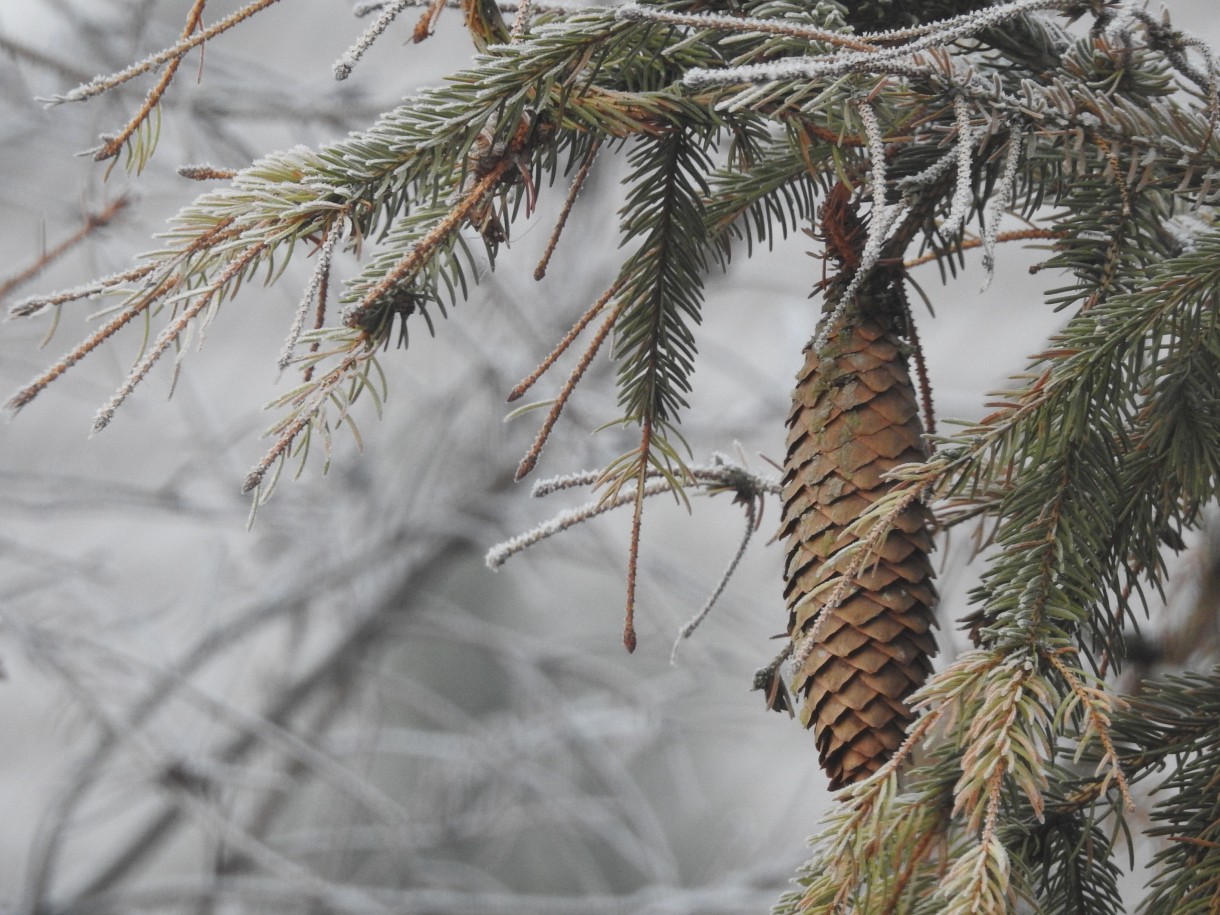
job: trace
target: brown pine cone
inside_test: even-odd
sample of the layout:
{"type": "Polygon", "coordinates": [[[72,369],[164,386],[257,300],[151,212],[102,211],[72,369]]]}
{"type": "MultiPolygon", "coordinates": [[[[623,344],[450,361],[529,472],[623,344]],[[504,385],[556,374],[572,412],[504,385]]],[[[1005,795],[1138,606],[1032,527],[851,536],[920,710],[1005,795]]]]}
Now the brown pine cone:
{"type": "MultiPolygon", "coordinates": [[[[879,319],[849,313],[818,353],[809,348],[794,391],[784,475],[781,535],[787,543],[786,588],[790,635],[795,641],[811,629],[829,594],[840,584],[848,560],[829,558],[858,538],[846,529],[891,488],[881,475],[901,464],[922,461],[926,455],[915,395],[901,342],[879,319]]],[[[827,608],[811,653],[794,675],[794,692],[804,699],[801,720],[814,730],[821,763],[835,789],[875,773],[901,744],[913,715],[904,701],[931,672],[930,657],[936,653],[933,610],[936,600],[928,554],[932,547],[927,510],[918,502],[903,510],[835,607],[827,608]]]]}

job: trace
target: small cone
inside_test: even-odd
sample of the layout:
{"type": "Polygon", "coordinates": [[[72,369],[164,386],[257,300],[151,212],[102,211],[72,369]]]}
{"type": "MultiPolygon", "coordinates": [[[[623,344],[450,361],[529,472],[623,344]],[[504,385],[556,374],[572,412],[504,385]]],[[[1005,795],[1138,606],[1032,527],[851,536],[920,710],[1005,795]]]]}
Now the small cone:
{"type": "MultiPolygon", "coordinates": [[[[790,636],[796,641],[813,626],[824,601],[842,577],[843,560],[829,561],[832,555],[858,538],[845,530],[892,486],[881,476],[898,465],[926,458],[916,398],[906,367],[905,349],[879,319],[849,313],[818,353],[810,346],[793,395],[784,478],[781,535],[788,545],[785,574],[790,636]],[[804,598],[817,589],[822,598],[804,598]]],[[[926,509],[916,502],[896,517],[892,528],[821,623],[813,651],[794,674],[794,694],[804,699],[800,719],[814,730],[821,763],[835,789],[875,773],[901,744],[913,716],[904,701],[931,673],[930,657],[936,653],[932,609],[937,599],[928,554],[932,547],[926,509]]]]}

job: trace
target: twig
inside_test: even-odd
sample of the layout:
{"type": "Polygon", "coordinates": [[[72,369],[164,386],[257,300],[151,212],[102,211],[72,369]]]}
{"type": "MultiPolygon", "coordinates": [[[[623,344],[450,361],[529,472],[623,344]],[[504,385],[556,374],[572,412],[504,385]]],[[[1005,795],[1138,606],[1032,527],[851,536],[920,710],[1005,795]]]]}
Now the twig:
{"type": "Polygon", "coordinates": [[[590,147],[570,186],[562,209],[543,253],[533,275],[536,281],[541,281],[544,277],[551,258],[577,198],[586,180],[603,141],[598,138],[590,147]]]}
{"type": "MultiPolygon", "coordinates": [[[[536,544],[583,522],[629,504],[634,500],[635,494],[620,493],[610,500],[596,499],[574,509],[562,512],[536,527],[491,548],[485,556],[485,564],[492,569],[497,569],[513,556],[536,544]]],[[[670,483],[658,476],[650,480],[645,495],[650,496],[670,492],[670,483]]],[[[589,482],[594,482],[597,475],[594,471],[589,482]]]]}
{"type": "Polygon", "coordinates": [[[543,361],[511,391],[507,398],[507,402],[514,402],[527,393],[530,389],[566,350],[587,325],[597,316],[607,303],[622,287],[624,280],[620,278],[587,310],[543,361]]]}
{"type": "MultiPolygon", "coordinates": [[[[1028,240],[1052,240],[1065,237],[1065,232],[1046,229],[1024,229],[1001,232],[997,232],[994,240],[999,243],[1028,240]]],[[[942,252],[931,252],[903,262],[905,267],[912,268],[937,260],[942,256],[942,252]]],[[[977,238],[971,238],[962,240],[958,246],[959,250],[969,250],[985,246],[985,241],[977,238]]]]}
{"type": "Polygon", "coordinates": [[[117,410],[165,352],[181,335],[190,323],[204,311],[228,282],[243,271],[267,246],[267,242],[258,242],[230,264],[219,277],[198,293],[193,293],[194,299],[171,324],[164,328],[149,351],[133,368],[120,388],[98,412],[93,427],[95,432],[104,429],[109,423],[117,410]]]}
{"type": "MultiPolygon", "coordinates": [[[[121,196],[105,206],[99,212],[86,214],[83,224],[76,232],[50,249],[43,252],[34,262],[0,283],[0,301],[8,296],[12,290],[34,278],[51,263],[72,249],[95,231],[111,222],[129,203],[127,196],[121,196]]],[[[124,279],[129,278],[127,274],[123,274],[124,279]]]]}
{"type": "Polygon", "coordinates": [[[683,639],[689,638],[693,634],[708,615],[722,594],[745,553],[757,523],[756,501],[746,498],[743,502],[746,519],[745,531],[739,543],[738,548],[715,587],[700,610],[679,630],[671,651],[670,663],[675,664],[679,647],[683,639]]]}
{"type": "Polygon", "coordinates": [[[79,86],[64,95],[51,98],[48,102],[57,103],[83,101],[103,93],[171,60],[182,57],[193,48],[230,29],[278,1],[276,0],[256,0],[208,28],[201,30],[169,47],[109,76],[99,77],[90,82],[79,86]]]}
{"type": "Polygon", "coordinates": [[[349,308],[344,315],[344,323],[350,327],[360,327],[369,312],[379,299],[401,282],[404,278],[419,270],[438,245],[449,235],[455,231],[482,202],[484,198],[510,168],[516,167],[515,156],[508,154],[494,163],[488,172],[467,190],[464,196],[447,215],[410,249],[359,302],[349,308]]]}
{"type": "MultiPolygon", "coordinates": [[[[105,143],[94,155],[94,161],[102,161],[115,157],[131,137],[145,121],[169,87],[185,54],[170,58],[161,77],[149,92],[140,108],[118,134],[107,138],[105,143]]],[[[187,16],[182,35],[182,40],[186,40],[199,28],[203,12],[208,0],[196,0],[187,16]]]]}
{"type": "Polygon", "coordinates": [[[413,41],[418,44],[430,37],[433,32],[434,24],[446,4],[446,0],[431,0],[424,12],[420,17],[413,31],[413,41]]]}
{"type": "Polygon", "coordinates": [[[532,12],[533,0],[520,0],[511,28],[510,35],[513,42],[520,40],[525,34],[532,12]]]}
{"type": "Polygon", "coordinates": [[[335,219],[328,225],[322,242],[318,250],[318,259],[294,317],[294,319],[277,364],[281,371],[287,368],[293,357],[293,352],[304,326],[306,316],[316,298],[318,303],[316,313],[325,307],[325,294],[328,284],[333,253],[336,246],[344,234],[341,217],[335,219]]]}
{"type": "Polygon", "coordinates": [[[291,446],[297,437],[314,419],[318,411],[336,388],[347,378],[347,373],[363,358],[360,352],[352,352],[317,384],[308,407],[303,407],[298,418],[286,426],[270,449],[247,475],[243,483],[242,492],[249,492],[260,486],[267,471],[291,446]]]}
{"type": "Polygon", "coordinates": [[[635,651],[637,641],[634,626],[634,614],[636,599],[640,537],[645,486],[653,430],[650,416],[645,416],[642,423],[641,441],[639,447],[640,463],[634,501],[627,570],[627,585],[623,643],[629,654],[635,651]]]}
{"type": "Polygon", "coordinates": [[[657,8],[639,6],[634,3],[628,3],[617,10],[617,18],[635,21],[658,21],[672,25],[686,26],[709,30],[726,30],[736,32],[753,32],[763,34],[776,34],[809,41],[823,42],[836,47],[865,52],[878,51],[877,45],[847,33],[809,27],[772,19],[759,19],[748,17],[723,16],[712,14],[685,14],[657,8]]]}
{"type": "Polygon", "coordinates": [[[894,284],[894,290],[902,305],[906,335],[910,343],[916,370],[916,376],[925,435],[935,435],[936,428],[931,385],[924,351],[906,292],[904,284],[900,281],[894,284]]]}
{"type": "MultiPolygon", "coordinates": [[[[551,407],[531,447],[519,464],[514,479],[520,481],[534,469],[553,428],[578,384],[615,324],[626,302],[624,298],[613,308],[584,352],[551,407]]],[[[613,294],[614,286],[604,298],[608,299],[613,294]]]]}
{"type": "MultiPolygon", "coordinates": [[[[356,64],[372,45],[385,31],[397,16],[409,5],[414,5],[408,0],[393,0],[393,2],[382,3],[375,7],[382,11],[378,17],[344,53],[332,67],[335,80],[345,80],[351,73],[356,64]]],[[[363,15],[358,10],[355,15],[363,15]]]]}
{"type": "Polygon", "coordinates": [[[815,351],[823,348],[853,302],[858,291],[880,260],[884,244],[902,208],[899,204],[887,204],[887,171],[885,142],[876,113],[868,101],[859,106],[859,114],[867,136],[871,170],[870,185],[872,200],[872,217],[869,222],[864,246],[859,255],[859,261],[848,283],[822,324],[812,344],[815,351]]]}

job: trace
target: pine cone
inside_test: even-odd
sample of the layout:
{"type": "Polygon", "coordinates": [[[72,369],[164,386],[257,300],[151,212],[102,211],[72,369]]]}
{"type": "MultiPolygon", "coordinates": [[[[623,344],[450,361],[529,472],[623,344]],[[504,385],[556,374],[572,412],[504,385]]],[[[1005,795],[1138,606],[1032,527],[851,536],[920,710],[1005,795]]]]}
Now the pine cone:
{"type": "MultiPolygon", "coordinates": [[[[846,529],[891,487],[881,476],[898,465],[925,459],[918,408],[901,343],[879,320],[849,313],[819,353],[809,348],[793,394],[784,477],[782,535],[788,546],[785,575],[790,636],[795,640],[812,627],[825,600],[843,574],[844,560],[828,561],[833,554],[858,539],[846,529]],[[819,587],[820,596],[801,601],[819,587]]],[[[936,597],[928,554],[932,546],[927,509],[917,503],[905,508],[835,607],[826,608],[812,652],[794,675],[794,692],[805,699],[800,716],[807,727],[813,727],[821,763],[835,789],[875,773],[900,745],[913,715],[903,700],[928,677],[937,643],[931,630],[936,597]]]]}

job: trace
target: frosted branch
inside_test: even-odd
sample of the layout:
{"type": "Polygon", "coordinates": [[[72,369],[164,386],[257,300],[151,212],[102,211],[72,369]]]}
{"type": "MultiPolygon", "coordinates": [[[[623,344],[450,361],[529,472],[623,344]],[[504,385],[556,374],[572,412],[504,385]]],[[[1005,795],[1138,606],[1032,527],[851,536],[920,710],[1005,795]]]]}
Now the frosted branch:
{"type": "MultiPolygon", "coordinates": [[[[369,26],[355,43],[348,48],[333,66],[334,79],[343,80],[348,77],[360,59],[404,9],[413,4],[411,0],[392,0],[392,2],[375,4],[375,8],[383,10],[377,19],[369,26]]],[[[355,12],[358,16],[371,12],[374,7],[371,5],[362,12],[355,12]]]]}
{"type": "MultiPolygon", "coordinates": [[[[583,522],[634,502],[636,498],[636,492],[622,492],[608,501],[594,500],[576,508],[562,512],[532,529],[495,546],[485,555],[485,562],[490,569],[497,569],[513,556],[531,546],[583,522]]],[[[644,485],[644,493],[646,497],[669,491],[671,487],[668,481],[657,478],[644,485]]]]}
{"type": "Polygon", "coordinates": [[[781,35],[794,38],[827,43],[835,46],[864,51],[876,50],[876,46],[851,34],[804,26],[784,20],[726,16],[709,13],[685,14],[652,7],[642,7],[634,3],[629,3],[616,10],[616,19],[632,21],[656,21],[701,29],[781,35]]]}
{"type": "MultiPolygon", "coordinates": [[[[888,72],[887,67],[927,50],[940,47],[1000,25],[1009,19],[1034,11],[1069,8],[1075,5],[1074,0],[1017,0],[1012,2],[950,19],[929,26],[927,33],[908,42],[891,47],[807,57],[717,69],[691,68],[684,77],[684,83],[691,88],[704,88],[742,83],[769,82],[796,80],[822,80],[852,73],[869,73],[888,72]]],[[[880,44],[886,33],[878,33],[867,37],[873,44],[880,44]]]]}
{"type": "MultiPolygon", "coordinates": [[[[731,490],[742,503],[755,503],[753,518],[757,524],[757,505],[764,495],[778,495],[781,487],[778,481],[752,472],[747,468],[720,455],[714,455],[712,464],[689,467],[690,474],[708,496],[731,490]]],[[[485,561],[493,569],[502,565],[512,556],[553,535],[589,519],[634,502],[637,495],[633,492],[617,494],[608,499],[597,500],[560,514],[529,531],[496,545],[486,554],[485,561]]],[[[585,470],[537,481],[532,491],[532,496],[539,497],[574,488],[597,485],[603,478],[602,472],[585,470]]],[[[655,470],[645,472],[644,496],[650,496],[673,490],[672,482],[655,470]]]]}
{"type": "Polygon", "coordinates": [[[954,156],[956,167],[956,180],[949,213],[941,229],[946,236],[951,236],[957,233],[966,222],[973,200],[973,184],[972,177],[973,153],[979,133],[971,126],[971,110],[966,98],[958,94],[954,99],[954,111],[957,137],[954,149],[954,156]]]}
{"type": "Polygon", "coordinates": [[[999,227],[1002,215],[1012,199],[1018,170],[1025,141],[1024,133],[1014,126],[1009,138],[999,182],[986,208],[984,218],[984,229],[982,241],[984,251],[983,264],[987,272],[987,285],[994,274],[995,258],[995,250],[998,239],[999,227]]]}
{"type": "Polygon", "coordinates": [[[906,210],[900,204],[890,205],[886,203],[887,174],[885,144],[880,124],[871,105],[864,103],[858,109],[867,139],[870,162],[870,183],[873,207],[865,244],[860,256],[860,262],[855,272],[813,341],[814,349],[820,350],[826,343],[862,285],[879,261],[887,238],[900,213],[906,210]]]}
{"type": "Polygon", "coordinates": [[[738,548],[714,589],[702,607],[679,631],[671,650],[670,664],[675,664],[680,644],[685,639],[690,637],[706,618],[723,593],[746,551],[758,521],[756,503],[753,499],[748,499],[744,501],[745,518],[746,522],[743,536],[739,542],[738,548]]]}
{"type": "Polygon", "coordinates": [[[179,59],[192,49],[231,28],[273,4],[279,0],[255,0],[255,1],[209,27],[196,32],[169,47],[109,76],[99,77],[88,83],[80,85],[66,94],[45,99],[50,104],[83,101],[98,95],[172,60],[179,59]]]}
{"type": "Polygon", "coordinates": [[[291,363],[294,350],[303,330],[307,315],[329,277],[333,253],[337,243],[345,235],[341,218],[329,226],[318,254],[318,261],[296,311],[292,325],[277,363],[279,369],[283,371],[291,363]]]}

